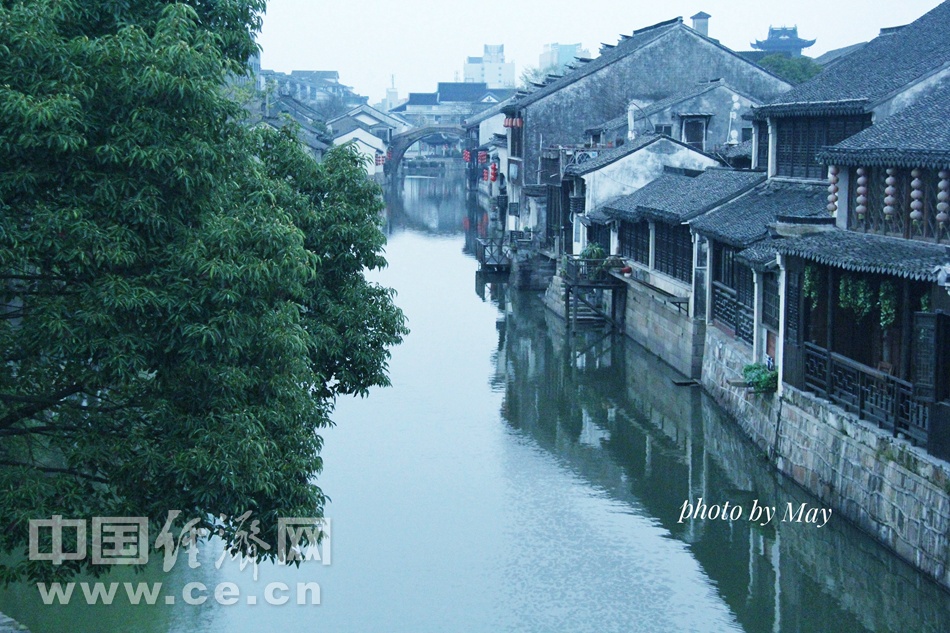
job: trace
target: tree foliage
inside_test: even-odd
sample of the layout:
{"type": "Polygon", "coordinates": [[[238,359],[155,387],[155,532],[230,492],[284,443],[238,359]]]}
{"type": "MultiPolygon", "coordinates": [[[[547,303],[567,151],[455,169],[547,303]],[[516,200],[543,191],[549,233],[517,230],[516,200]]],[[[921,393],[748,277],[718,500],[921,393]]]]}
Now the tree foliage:
{"type": "MultiPolygon", "coordinates": [[[[228,73],[243,72],[264,2],[228,0],[157,1],[3,0],[0,4],[0,348],[0,550],[24,551],[30,519],[146,516],[154,539],[171,509],[220,529],[233,542],[240,526],[229,519],[251,510],[265,541],[273,542],[278,516],[320,516],[325,498],[312,481],[321,468],[319,428],[329,425],[334,398],[386,383],[387,350],[407,332],[390,290],[366,281],[363,271],[383,266],[379,189],[366,179],[361,157],[347,147],[331,151],[322,164],[313,163],[290,132],[242,127],[242,109],[221,90],[228,73]]],[[[67,562],[58,567],[14,557],[0,578],[69,576],[84,564],[67,562]]]]}
{"type": "Polygon", "coordinates": [[[803,56],[791,57],[780,54],[765,55],[757,64],[794,85],[805,82],[821,72],[823,68],[811,58],[803,56]]]}
{"type": "Polygon", "coordinates": [[[563,69],[557,65],[551,65],[546,67],[534,66],[524,68],[521,73],[519,79],[520,82],[519,87],[525,90],[529,90],[533,88],[532,84],[539,84],[544,83],[548,75],[558,75],[563,74],[563,69]]]}

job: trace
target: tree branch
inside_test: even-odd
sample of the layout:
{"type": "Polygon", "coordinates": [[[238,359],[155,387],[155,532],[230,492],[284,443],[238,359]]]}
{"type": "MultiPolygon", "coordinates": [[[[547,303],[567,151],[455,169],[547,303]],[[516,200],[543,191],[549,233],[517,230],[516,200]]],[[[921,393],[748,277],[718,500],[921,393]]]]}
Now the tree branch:
{"type": "Polygon", "coordinates": [[[0,419],[0,429],[5,429],[22,420],[30,418],[43,411],[59,404],[66,398],[84,391],[80,385],[73,385],[49,397],[42,398],[27,396],[18,396],[7,394],[0,394],[0,400],[11,402],[32,402],[29,406],[25,406],[12,412],[0,419]]]}

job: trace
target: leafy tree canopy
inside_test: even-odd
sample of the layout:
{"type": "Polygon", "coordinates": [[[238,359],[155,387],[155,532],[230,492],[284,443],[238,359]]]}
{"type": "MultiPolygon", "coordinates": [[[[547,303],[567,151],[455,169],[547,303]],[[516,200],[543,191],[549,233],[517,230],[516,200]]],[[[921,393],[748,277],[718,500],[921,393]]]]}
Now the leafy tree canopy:
{"type": "Polygon", "coordinates": [[[821,72],[823,68],[811,58],[803,56],[789,57],[779,54],[771,54],[762,58],[757,64],[770,71],[794,85],[805,82],[821,72]]]}
{"type": "MultiPolygon", "coordinates": [[[[215,0],[163,1],[0,0],[0,313],[0,551],[25,552],[30,519],[146,516],[153,543],[171,509],[220,528],[233,543],[239,525],[228,519],[252,511],[264,540],[273,543],[278,516],[320,516],[325,497],[311,481],[321,468],[319,429],[329,424],[334,398],[386,383],[387,350],[408,332],[390,290],[366,281],[364,270],[383,267],[379,188],[367,180],[361,158],[348,148],[333,149],[321,164],[313,163],[290,132],[242,127],[242,109],[221,90],[228,73],[241,72],[254,43],[263,1],[215,0]]],[[[68,577],[85,564],[68,561],[57,567],[15,556],[0,571],[0,579],[68,577]]]]}

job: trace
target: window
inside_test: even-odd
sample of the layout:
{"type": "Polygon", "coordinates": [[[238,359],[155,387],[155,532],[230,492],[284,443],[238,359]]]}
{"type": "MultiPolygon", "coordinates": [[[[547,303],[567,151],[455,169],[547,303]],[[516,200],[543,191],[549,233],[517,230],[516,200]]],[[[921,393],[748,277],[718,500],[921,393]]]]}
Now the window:
{"type": "Polygon", "coordinates": [[[692,240],[689,228],[685,225],[670,225],[656,221],[655,226],[655,247],[654,266],[656,270],[677,279],[690,283],[692,279],[692,240]]]}
{"type": "Polygon", "coordinates": [[[700,151],[704,151],[705,147],[706,123],[705,119],[700,119],[685,119],[683,122],[683,130],[682,141],[700,151]]]}
{"type": "Polygon", "coordinates": [[[634,223],[630,222],[622,222],[620,230],[620,253],[624,257],[645,265],[649,265],[650,235],[650,231],[648,222],[644,221],[634,223]]]}
{"type": "Polygon", "coordinates": [[[752,127],[743,127],[741,131],[741,142],[746,142],[752,140],[753,135],[753,131],[752,127]]]}
{"type": "Polygon", "coordinates": [[[659,134],[663,134],[672,137],[672,124],[658,124],[654,125],[654,129],[655,133],[659,134]]]}
{"type": "Polygon", "coordinates": [[[754,282],[752,269],[734,260],[736,252],[733,248],[716,243],[713,252],[712,316],[715,321],[731,329],[737,338],[752,344],[754,337],[753,309],[754,301],[754,282]]]}
{"type": "Polygon", "coordinates": [[[824,179],[826,175],[826,168],[818,163],[815,157],[819,149],[824,146],[834,145],[870,126],[870,115],[860,115],[834,118],[802,117],[780,118],[776,120],[777,141],[776,146],[776,165],[777,175],[802,178],[824,179]]]}

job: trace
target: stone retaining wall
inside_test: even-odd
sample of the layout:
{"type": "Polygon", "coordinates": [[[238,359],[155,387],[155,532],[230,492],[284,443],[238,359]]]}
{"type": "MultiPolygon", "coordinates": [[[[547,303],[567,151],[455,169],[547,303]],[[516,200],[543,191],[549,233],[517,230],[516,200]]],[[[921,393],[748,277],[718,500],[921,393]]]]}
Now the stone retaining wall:
{"type": "Polygon", "coordinates": [[[702,380],[705,388],[724,409],[735,418],[739,426],[774,463],[777,469],[884,544],[914,566],[950,589],[950,465],[903,440],[898,439],[815,395],[784,385],[781,397],[773,394],[756,394],[744,387],[734,386],[729,382],[741,380],[742,367],[751,361],[751,349],[715,327],[707,328],[702,380]]]}
{"type": "Polygon", "coordinates": [[[705,323],[689,317],[686,311],[669,302],[669,296],[637,282],[628,282],[625,316],[625,333],[638,343],[657,355],[685,376],[698,379],[701,375],[705,332],[705,323]]]}
{"type": "Polygon", "coordinates": [[[509,282],[514,289],[521,290],[546,290],[556,272],[556,264],[555,260],[542,254],[523,249],[513,252],[509,282]]]}

